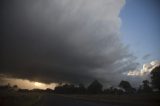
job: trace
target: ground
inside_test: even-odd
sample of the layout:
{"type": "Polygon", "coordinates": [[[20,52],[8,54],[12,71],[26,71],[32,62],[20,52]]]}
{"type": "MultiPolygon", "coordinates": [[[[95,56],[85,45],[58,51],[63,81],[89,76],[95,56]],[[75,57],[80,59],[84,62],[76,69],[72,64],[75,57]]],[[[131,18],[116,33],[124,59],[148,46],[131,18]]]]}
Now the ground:
{"type": "Polygon", "coordinates": [[[60,95],[52,93],[28,92],[24,93],[20,92],[0,92],[0,106],[67,106],[65,105],[70,106],[144,106],[160,106],[160,95],[158,94],[143,94],[125,95],[85,95],[60,95]]]}

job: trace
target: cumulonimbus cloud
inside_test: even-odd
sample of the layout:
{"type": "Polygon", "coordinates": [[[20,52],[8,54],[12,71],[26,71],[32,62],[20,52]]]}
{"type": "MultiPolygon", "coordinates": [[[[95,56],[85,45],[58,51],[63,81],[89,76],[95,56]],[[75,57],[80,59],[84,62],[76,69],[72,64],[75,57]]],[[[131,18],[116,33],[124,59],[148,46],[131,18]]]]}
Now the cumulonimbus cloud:
{"type": "Polygon", "coordinates": [[[86,82],[94,79],[98,79],[104,81],[114,81],[120,78],[120,74],[125,71],[134,69],[137,64],[134,62],[135,58],[129,53],[127,48],[124,46],[120,40],[120,32],[121,20],[119,16],[121,10],[125,4],[125,0],[44,0],[26,0],[7,1],[3,0],[3,6],[1,10],[2,14],[2,25],[3,47],[2,58],[3,62],[2,64],[0,73],[8,76],[32,80],[36,80],[46,82],[48,83],[53,82],[86,82]]]}
{"type": "Polygon", "coordinates": [[[131,76],[140,76],[147,77],[154,68],[160,65],[160,61],[156,60],[155,61],[151,61],[150,63],[143,64],[143,65],[142,69],[137,69],[132,71],[126,72],[125,73],[126,75],[131,76]]]}

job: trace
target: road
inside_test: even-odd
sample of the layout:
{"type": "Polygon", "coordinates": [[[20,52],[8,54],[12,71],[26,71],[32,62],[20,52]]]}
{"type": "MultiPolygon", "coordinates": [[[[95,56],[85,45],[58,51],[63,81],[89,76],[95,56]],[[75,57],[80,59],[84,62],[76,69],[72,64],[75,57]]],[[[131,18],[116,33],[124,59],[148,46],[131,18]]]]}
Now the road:
{"type": "Polygon", "coordinates": [[[46,94],[48,95],[44,95],[34,106],[117,106],[119,105],[115,105],[104,103],[100,103],[92,102],[81,100],[75,99],[68,97],[61,96],[55,95],[46,94]]]}

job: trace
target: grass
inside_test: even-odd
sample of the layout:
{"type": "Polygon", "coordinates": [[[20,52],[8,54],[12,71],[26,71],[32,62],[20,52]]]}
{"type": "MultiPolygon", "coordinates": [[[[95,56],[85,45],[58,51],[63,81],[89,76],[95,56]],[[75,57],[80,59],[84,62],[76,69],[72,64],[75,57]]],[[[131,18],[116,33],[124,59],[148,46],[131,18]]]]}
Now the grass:
{"type": "MultiPolygon", "coordinates": [[[[51,95],[56,95],[65,97],[75,99],[87,101],[94,102],[105,103],[109,104],[113,104],[123,106],[156,106],[160,106],[160,94],[143,94],[125,95],[109,95],[105,94],[93,95],[71,95],[67,94],[61,95],[51,93],[53,94],[48,93],[51,95]]],[[[46,93],[30,92],[24,93],[20,92],[16,92],[10,91],[12,92],[0,92],[0,106],[31,106],[37,103],[43,95],[47,94],[46,93]]]]}
{"type": "Polygon", "coordinates": [[[62,95],[60,96],[70,97],[75,99],[79,99],[93,102],[100,102],[112,104],[116,104],[124,106],[126,105],[126,106],[130,105],[131,106],[160,106],[160,95],[158,94],[137,94],[133,95],[62,95]]]}
{"type": "Polygon", "coordinates": [[[43,94],[37,93],[32,93],[34,92],[30,93],[26,93],[14,92],[0,92],[0,106],[31,106],[37,102],[39,100],[42,95],[43,94]]]}

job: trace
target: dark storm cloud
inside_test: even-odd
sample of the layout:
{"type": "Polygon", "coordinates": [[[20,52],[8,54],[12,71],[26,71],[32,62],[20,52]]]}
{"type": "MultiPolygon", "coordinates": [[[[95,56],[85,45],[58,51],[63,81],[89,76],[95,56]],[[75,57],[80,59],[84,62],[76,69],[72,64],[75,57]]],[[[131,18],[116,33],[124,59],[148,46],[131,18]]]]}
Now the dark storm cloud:
{"type": "Polygon", "coordinates": [[[135,59],[132,55],[128,53],[128,49],[124,47],[120,40],[119,30],[121,22],[119,16],[120,11],[124,4],[124,0],[64,0],[9,0],[3,1],[3,5],[1,8],[2,19],[1,17],[2,25],[3,47],[2,55],[3,59],[0,73],[13,77],[46,82],[75,82],[73,83],[81,82],[85,82],[90,81],[94,79],[98,79],[102,81],[113,81],[121,77],[121,73],[130,69],[134,69],[132,68],[137,64],[133,62],[135,59]]]}

